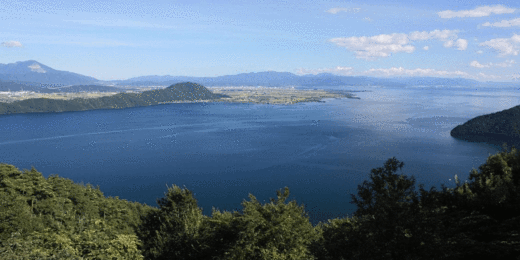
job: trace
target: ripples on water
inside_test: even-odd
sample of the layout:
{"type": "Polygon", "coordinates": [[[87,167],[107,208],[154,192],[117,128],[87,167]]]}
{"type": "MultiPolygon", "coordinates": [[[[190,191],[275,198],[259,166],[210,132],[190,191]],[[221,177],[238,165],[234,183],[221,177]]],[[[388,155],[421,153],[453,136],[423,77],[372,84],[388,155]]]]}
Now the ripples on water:
{"type": "Polygon", "coordinates": [[[422,88],[401,89],[380,87],[338,87],[334,90],[369,90],[355,93],[360,99],[327,99],[325,103],[301,103],[289,106],[279,105],[211,103],[174,104],[130,109],[0,116],[0,161],[29,169],[33,166],[45,175],[56,174],[76,181],[99,185],[106,195],[153,204],[166,190],[165,184],[185,185],[194,192],[205,214],[210,214],[212,206],[225,210],[241,209],[240,203],[252,192],[260,201],[275,197],[277,189],[289,186],[293,198],[305,205],[313,223],[352,213],[354,209],[350,203],[350,195],[369,176],[371,168],[382,167],[387,159],[394,156],[405,163],[402,173],[415,176],[418,183],[439,188],[441,183],[454,186],[451,180],[455,173],[463,180],[468,176],[470,170],[485,162],[488,155],[496,153],[500,148],[483,144],[468,143],[451,138],[449,131],[454,127],[476,116],[508,109],[519,103],[518,90],[509,89],[489,90],[422,88]]]}

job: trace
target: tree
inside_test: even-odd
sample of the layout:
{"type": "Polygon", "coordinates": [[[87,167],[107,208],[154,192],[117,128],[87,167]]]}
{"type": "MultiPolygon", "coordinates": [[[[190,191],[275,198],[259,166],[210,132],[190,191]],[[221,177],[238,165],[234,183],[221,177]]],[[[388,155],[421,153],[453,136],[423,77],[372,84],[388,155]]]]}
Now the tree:
{"type": "Polygon", "coordinates": [[[45,179],[42,174],[33,169],[22,172],[11,165],[0,164],[0,259],[142,259],[142,253],[139,247],[141,243],[135,234],[134,228],[140,225],[139,215],[149,211],[150,207],[136,203],[132,203],[116,198],[106,199],[98,188],[94,189],[91,185],[78,185],[67,179],[61,178],[55,175],[45,179]],[[110,205],[103,208],[103,218],[100,214],[102,209],[99,205],[110,205]]]}
{"type": "Polygon", "coordinates": [[[144,240],[144,249],[146,252],[146,258],[155,259],[198,259],[203,252],[203,246],[199,241],[200,227],[204,219],[201,209],[197,207],[197,202],[190,190],[173,185],[169,187],[164,197],[158,200],[159,211],[151,211],[149,215],[143,220],[145,224],[139,233],[144,240]]]}
{"type": "Polygon", "coordinates": [[[430,254],[435,253],[428,249],[432,246],[435,238],[430,231],[435,228],[423,221],[424,217],[422,212],[418,195],[415,191],[415,178],[396,174],[397,170],[403,169],[404,163],[393,157],[385,162],[384,166],[371,170],[370,181],[364,181],[362,185],[358,185],[358,196],[352,195],[352,203],[356,204],[357,208],[354,215],[358,219],[354,222],[359,226],[350,241],[365,240],[364,244],[358,244],[356,250],[361,251],[360,258],[381,258],[388,257],[395,259],[410,257],[418,259],[426,254],[426,250],[430,254]]]}
{"type": "Polygon", "coordinates": [[[284,191],[277,191],[277,199],[270,199],[270,203],[261,205],[253,194],[249,195],[250,201],[243,201],[243,214],[235,213],[235,220],[239,230],[238,239],[231,250],[230,250],[223,259],[314,259],[309,249],[309,245],[319,238],[319,233],[313,228],[305,211],[303,205],[299,207],[295,201],[285,202],[289,196],[289,188],[285,187],[284,191]]]}

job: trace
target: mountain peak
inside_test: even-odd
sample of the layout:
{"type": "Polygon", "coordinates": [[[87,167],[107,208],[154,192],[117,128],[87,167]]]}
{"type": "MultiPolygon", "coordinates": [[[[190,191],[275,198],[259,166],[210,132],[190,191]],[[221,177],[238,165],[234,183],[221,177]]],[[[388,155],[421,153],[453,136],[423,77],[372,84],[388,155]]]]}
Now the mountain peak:
{"type": "Polygon", "coordinates": [[[19,82],[34,82],[48,84],[71,85],[81,85],[90,84],[99,81],[94,78],[66,71],[59,71],[49,67],[35,60],[29,60],[25,61],[21,61],[13,63],[4,64],[0,64],[0,80],[19,82]]]}

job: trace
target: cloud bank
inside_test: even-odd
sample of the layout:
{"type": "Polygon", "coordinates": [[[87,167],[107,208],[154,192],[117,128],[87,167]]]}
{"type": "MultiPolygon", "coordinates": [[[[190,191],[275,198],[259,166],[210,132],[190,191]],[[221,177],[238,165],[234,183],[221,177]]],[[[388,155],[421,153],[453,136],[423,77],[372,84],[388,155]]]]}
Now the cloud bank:
{"type": "Polygon", "coordinates": [[[499,53],[499,56],[516,55],[514,56],[518,55],[520,47],[520,35],[515,34],[510,38],[498,38],[483,42],[478,45],[483,46],[493,49],[499,53]]]}
{"type": "Polygon", "coordinates": [[[465,76],[469,76],[469,74],[465,72],[459,71],[449,71],[430,69],[424,69],[420,68],[412,69],[406,69],[402,67],[396,68],[398,67],[394,67],[387,69],[370,69],[364,72],[365,75],[382,76],[423,76],[431,76],[452,77],[465,76]]]}
{"type": "Polygon", "coordinates": [[[361,8],[332,8],[326,11],[327,12],[332,14],[336,14],[340,12],[354,12],[358,13],[361,8]]]}
{"type": "Polygon", "coordinates": [[[18,41],[5,41],[7,42],[3,42],[2,41],[1,46],[9,48],[16,47],[23,47],[23,45],[18,41]]]}
{"type": "Polygon", "coordinates": [[[436,13],[442,18],[447,19],[458,17],[462,18],[467,17],[482,17],[489,16],[492,14],[506,14],[513,13],[516,9],[512,8],[508,8],[501,5],[497,5],[493,6],[484,6],[478,7],[472,10],[465,10],[457,11],[447,10],[436,13]]]}
{"type": "Polygon", "coordinates": [[[449,40],[445,42],[444,42],[443,46],[447,48],[450,48],[454,46],[459,50],[466,50],[468,45],[468,41],[464,39],[459,39],[455,41],[449,40]]]}
{"type": "Polygon", "coordinates": [[[520,26],[520,18],[515,18],[517,19],[507,20],[502,20],[501,22],[497,22],[492,24],[488,22],[487,22],[481,25],[487,27],[505,27],[520,26]]]}
{"type": "Polygon", "coordinates": [[[353,68],[351,67],[344,67],[338,66],[333,68],[313,69],[306,69],[300,68],[297,72],[297,74],[314,74],[314,75],[322,73],[329,73],[343,75],[351,75],[353,68]]]}
{"type": "Polygon", "coordinates": [[[362,72],[354,72],[354,69],[351,67],[344,67],[338,66],[333,68],[311,69],[306,69],[300,68],[296,73],[301,75],[306,74],[310,74],[329,73],[339,75],[371,76],[382,77],[404,76],[441,77],[473,77],[466,72],[458,71],[450,71],[418,68],[414,69],[406,69],[402,67],[393,67],[385,69],[384,68],[372,69],[366,70],[362,72]]]}
{"type": "Polygon", "coordinates": [[[444,42],[444,47],[448,48],[455,47],[459,50],[466,50],[468,45],[468,41],[464,39],[458,39],[458,30],[435,30],[430,32],[424,31],[420,32],[418,31],[407,34],[401,33],[385,34],[369,37],[364,36],[360,37],[355,37],[335,38],[328,40],[340,47],[345,47],[347,50],[355,52],[357,58],[368,60],[375,60],[379,58],[389,57],[393,53],[403,52],[410,53],[415,52],[415,47],[411,43],[414,41],[422,41],[436,39],[444,42]]]}
{"type": "Polygon", "coordinates": [[[506,67],[510,67],[514,64],[517,63],[513,60],[506,60],[505,62],[499,63],[493,63],[481,64],[477,61],[475,60],[470,63],[470,66],[478,68],[483,68],[500,67],[504,68],[506,67]]]}

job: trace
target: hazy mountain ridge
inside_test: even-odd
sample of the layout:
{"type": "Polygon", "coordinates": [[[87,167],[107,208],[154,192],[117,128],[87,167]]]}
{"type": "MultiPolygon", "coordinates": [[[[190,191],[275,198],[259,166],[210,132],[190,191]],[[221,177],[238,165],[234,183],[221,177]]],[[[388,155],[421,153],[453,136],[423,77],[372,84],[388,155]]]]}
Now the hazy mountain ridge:
{"type": "Polygon", "coordinates": [[[83,92],[121,92],[126,90],[124,89],[110,86],[98,85],[83,85],[63,86],[49,85],[31,84],[27,84],[19,83],[11,81],[0,81],[0,92],[11,92],[26,91],[44,93],[53,93],[66,92],[70,93],[83,92]]]}
{"type": "Polygon", "coordinates": [[[152,75],[136,77],[124,80],[117,80],[105,81],[71,72],[55,70],[34,60],[5,64],[0,64],[0,81],[10,81],[29,86],[39,87],[81,85],[130,86],[166,86],[183,82],[194,82],[207,86],[269,86],[273,87],[296,86],[372,86],[376,85],[393,86],[411,86],[415,85],[446,86],[516,86],[520,87],[520,83],[512,82],[484,82],[463,78],[410,77],[403,77],[385,78],[361,76],[341,76],[328,73],[299,75],[288,72],[276,72],[272,71],[244,73],[233,75],[228,75],[213,77],[192,77],[188,76],[152,75]]]}
{"type": "Polygon", "coordinates": [[[27,91],[31,91],[45,93],[50,93],[59,92],[59,91],[47,88],[45,88],[38,86],[28,85],[11,81],[0,81],[0,92],[8,92],[27,91]]]}
{"type": "Polygon", "coordinates": [[[50,84],[77,85],[96,83],[98,80],[92,77],[66,71],[61,71],[53,69],[45,65],[33,60],[24,61],[6,64],[0,64],[0,80],[6,81],[23,82],[34,82],[50,84]]]}

